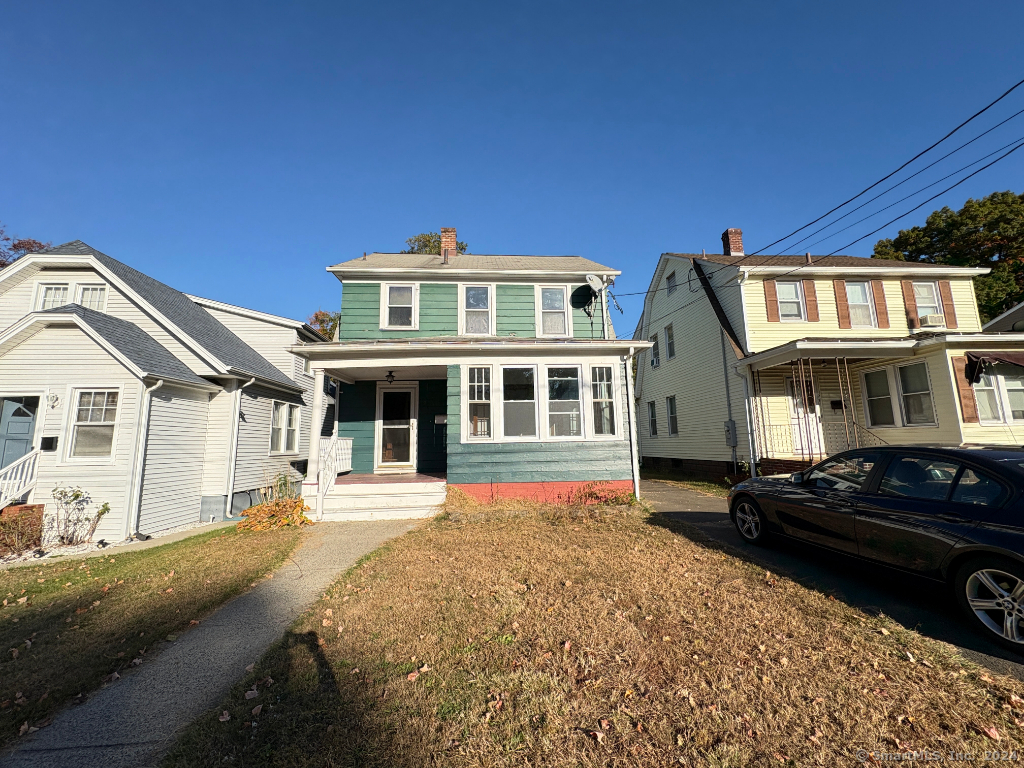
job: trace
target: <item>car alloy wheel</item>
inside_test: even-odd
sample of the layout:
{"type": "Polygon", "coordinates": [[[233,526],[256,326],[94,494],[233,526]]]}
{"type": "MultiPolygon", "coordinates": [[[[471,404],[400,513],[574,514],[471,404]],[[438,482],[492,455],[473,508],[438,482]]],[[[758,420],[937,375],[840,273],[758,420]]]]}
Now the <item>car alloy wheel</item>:
{"type": "Polygon", "coordinates": [[[758,511],[749,501],[743,501],[735,507],[735,523],[741,535],[749,541],[755,541],[760,538],[762,529],[760,516],[758,511]]]}
{"type": "Polygon", "coordinates": [[[964,586],[967,604],[981,623],[1005,641],[1024,646],[1024,627],[1020,626],[1024,618],[1024,580],[1007,572],[992,568],[983,568],[975,571],[969,575],[964,586]]]}

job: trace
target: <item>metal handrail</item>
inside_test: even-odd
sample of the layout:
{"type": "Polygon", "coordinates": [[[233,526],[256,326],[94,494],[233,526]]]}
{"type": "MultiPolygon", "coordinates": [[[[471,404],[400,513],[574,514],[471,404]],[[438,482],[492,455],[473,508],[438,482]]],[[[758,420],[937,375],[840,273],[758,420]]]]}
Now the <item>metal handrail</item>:
{"type": "Polygon", "coordinates": [[[6,506],[9,502],[22,496],[35,485],[38,466],[39,450],[33,450],[0,471],[0,508],[6,506]]]}

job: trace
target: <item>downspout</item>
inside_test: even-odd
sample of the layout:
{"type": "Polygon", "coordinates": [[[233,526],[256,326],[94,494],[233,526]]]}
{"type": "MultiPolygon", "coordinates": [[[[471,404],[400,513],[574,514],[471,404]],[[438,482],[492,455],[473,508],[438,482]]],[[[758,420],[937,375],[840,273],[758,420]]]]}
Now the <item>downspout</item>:
{"type": "Polygon", "coordinates": [[[738,462],[735,429],[735,421],[733,417],[731,398],[731,391],[728,376],[729,369],[726,356],[725,333],[724,329],[720,327],[720,334],[723,369],[725,389],[725,395],[727,407],[727,419],[733,426],[734,433],[731,448],[731,454],[733,466],[733,472],[738,475],[738,462]]]}
{"type": "Polygon", "coordinates": [[[631,466],[634,494],[638,500],[640,496],[639,478],[639,463],[636,437],[635,408],[632,383],[632,363],[634,356],[634,348],[630,347],[626,362],[626,383],[627,407],[629,422],[629,437],[631,456],[631,466]]]}
{"type": "Polygon", "coordinates": [[[160,379],[152,386],[145,389],[142,397],[141,418],[139,433],[139,439],[135,459],[135,464],[133,496],[129,514],[127,520],[126,538],[135,538],[139,536],[139,524],[141,517],[141,499],[151,407],[152,393],[164,386],[164,380],[160,379]]]}
{"type": "Polygon", "coordinates": [[[229,451],[230,460],[226,494],[225,518],[233,517],[233,489],[236,471],[238,435],[239,431],[241,396],[242,390],[256,382],[253,376],[248,382],[237,389],[234,393],[234,423],[231,443],[229,451]]]}
{"type": "Polygon", "coordinates": [[[607,341],[610,337],[609,328],[608,305],[607,294],[608,284],[607,277],[603,277],[604,289],[601,293],[602,319],[602,328],[603,334],[602,338],[607,341]]]}

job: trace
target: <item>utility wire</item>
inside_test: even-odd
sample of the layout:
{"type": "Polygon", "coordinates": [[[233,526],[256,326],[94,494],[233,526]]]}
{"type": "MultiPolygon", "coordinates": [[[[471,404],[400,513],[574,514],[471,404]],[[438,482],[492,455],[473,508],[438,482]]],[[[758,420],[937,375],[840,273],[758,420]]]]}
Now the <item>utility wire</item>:
{"type": "Polygon", "coordinates": [[[768,245],[748,255],[756,255],[800,232],[825,218],[890,178],[916,160],[937,146],[975,119],[995,105],[1024,83],[1022,79],[993,101],[953,129],[940,139],[904,163],[893,171],[872,184],[860,192],[816,219],[768,245]]]}

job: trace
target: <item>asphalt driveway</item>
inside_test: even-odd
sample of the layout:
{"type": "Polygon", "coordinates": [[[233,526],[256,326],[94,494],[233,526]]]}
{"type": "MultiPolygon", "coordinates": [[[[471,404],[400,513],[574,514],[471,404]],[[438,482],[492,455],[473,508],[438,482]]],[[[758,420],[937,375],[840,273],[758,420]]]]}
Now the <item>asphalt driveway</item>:
{"type": "Polygon", "coordinates": [[[703,495],[687,489],[656,481],[641,481],[641,495],[671,519],[691,525],[714,542],[728,547],[730,552],[827,594],[872,614],[884,614],[904,626],[926,636],[957,646],[966,658],[993,671],[1024,680],[1024,658],[989,642],[962,621],[950,595],[944,586],[915,576],[859,561],[853,558],[800,543],[778,540],[769,547],[756,547],[746,544],[736,531],[729,517],[725,499],[703,495]]]}

